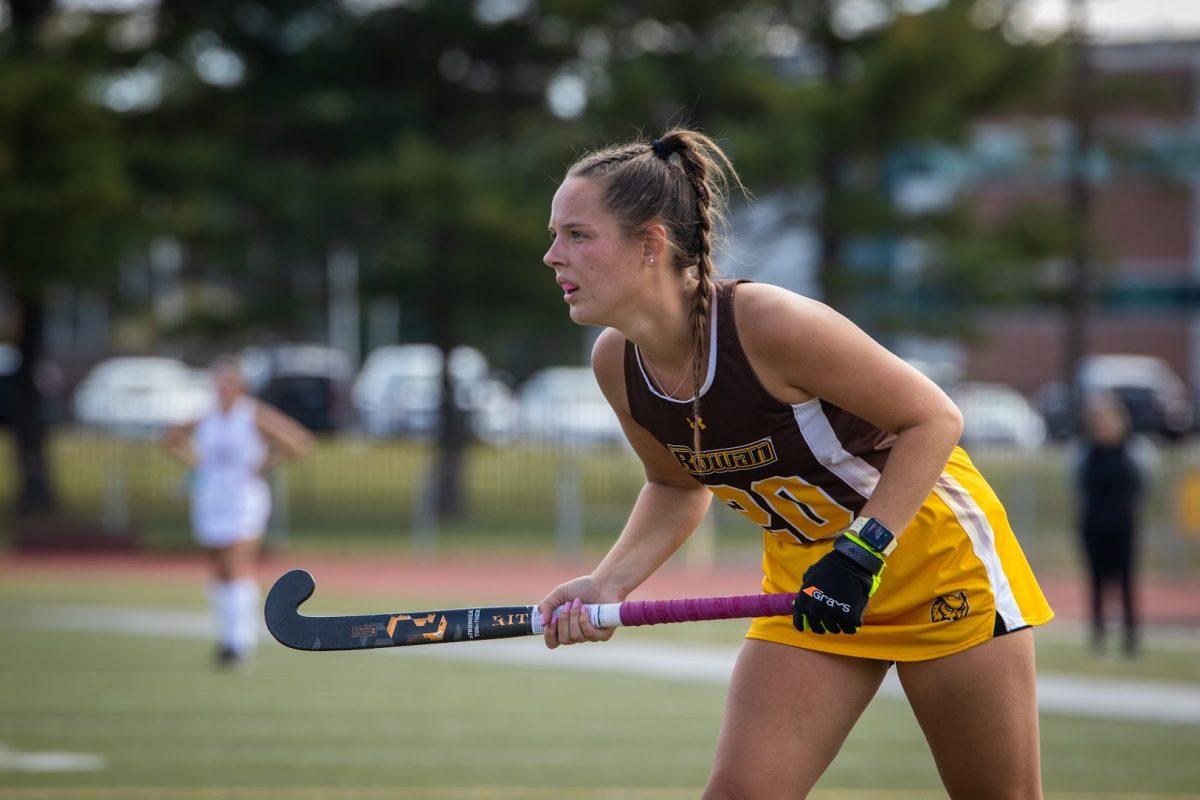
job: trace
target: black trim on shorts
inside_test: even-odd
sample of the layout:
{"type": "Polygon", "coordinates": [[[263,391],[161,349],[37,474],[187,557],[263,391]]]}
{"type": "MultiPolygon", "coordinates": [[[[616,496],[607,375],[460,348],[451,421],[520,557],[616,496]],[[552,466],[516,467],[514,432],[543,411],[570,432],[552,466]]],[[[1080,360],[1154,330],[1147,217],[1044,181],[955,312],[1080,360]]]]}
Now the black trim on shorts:
{"type": "Polygon", "coordinates": [[[1010,633],[1032,627],[1027,624],[1010,630],[1006,626],[1000,614],[996,611],[993,634],[993,638],[999,637],[1010,633]]]}

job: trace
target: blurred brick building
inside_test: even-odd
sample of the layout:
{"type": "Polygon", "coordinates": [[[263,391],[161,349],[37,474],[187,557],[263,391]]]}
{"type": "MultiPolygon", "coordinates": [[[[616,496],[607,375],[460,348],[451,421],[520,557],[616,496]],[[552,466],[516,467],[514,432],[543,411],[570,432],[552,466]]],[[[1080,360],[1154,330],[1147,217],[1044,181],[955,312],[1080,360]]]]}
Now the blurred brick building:
{"type": "MultiPolygon", "coordinates": [[[[1094,186],[1092,232],[1095,245],[1094,281],[1099,298],[1089,324],[1089,353],[1135,353],[1163,357],[1193,390],[1200,385],[1200,106],[1200,40],[1096,46],[1093,51],[1096,97],[1094,122],[1096,147],[1088,162],[1094,186]]],[[[1019,203],[1064,197],[1072,126],[1065,117],[1047,116],[994,120],[978,128],[971,154],[983,164],[969,193],[984,214],[999,217],[1019,203]]],[[[1038,308],[987,314],[981,321],[983,338],[965,351],[965,374],[972,379],[1007,383],[1028,394],[1063,375],[1065,323],[1059,310],[1038,308]]],[[[1048,265],[1044,279],[1051,283],[1065,280],[1067,265],[1048,265]]]]}

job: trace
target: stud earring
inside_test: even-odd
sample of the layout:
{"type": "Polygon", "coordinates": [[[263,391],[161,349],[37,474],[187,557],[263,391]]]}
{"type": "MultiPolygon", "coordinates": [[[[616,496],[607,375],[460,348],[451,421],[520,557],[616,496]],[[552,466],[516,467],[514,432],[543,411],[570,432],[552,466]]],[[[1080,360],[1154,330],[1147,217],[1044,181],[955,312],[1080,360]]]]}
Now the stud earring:
{"type": "Polygon", "coordinates": [[[652,256],[649,260],[650,263],[654,263],[655,260],[652,256]]]}

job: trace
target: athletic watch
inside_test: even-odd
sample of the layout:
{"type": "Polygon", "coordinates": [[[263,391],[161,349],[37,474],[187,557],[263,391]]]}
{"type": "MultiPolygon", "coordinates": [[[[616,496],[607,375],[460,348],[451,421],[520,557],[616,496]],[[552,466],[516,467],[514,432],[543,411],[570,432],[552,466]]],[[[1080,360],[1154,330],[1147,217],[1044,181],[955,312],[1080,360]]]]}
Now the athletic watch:
{"type": "Polygon", "coordinates": [[[872,517],[857,517],[845,532],[852,535],[878,553],[886,557],[890,555],[897,545],[896,539],[893,533],[872,517]]]}

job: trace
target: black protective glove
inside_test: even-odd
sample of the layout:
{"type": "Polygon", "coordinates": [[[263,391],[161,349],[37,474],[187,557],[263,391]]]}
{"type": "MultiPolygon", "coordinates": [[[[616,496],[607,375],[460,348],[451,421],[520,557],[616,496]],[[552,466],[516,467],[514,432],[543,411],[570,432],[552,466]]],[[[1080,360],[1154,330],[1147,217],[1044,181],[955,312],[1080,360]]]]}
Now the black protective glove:
{"type": "Polygon", "coordinates": [[[803,576],[801,589],[794,604],[793,624],[799,631],[810,630],[818,635],[827,632],[854,634],[862,624],[865,607],[878,586],[885,563],[883,556],[854,537],[844,534],[835,541],[833,549],[809,567],[803,576]]]}

